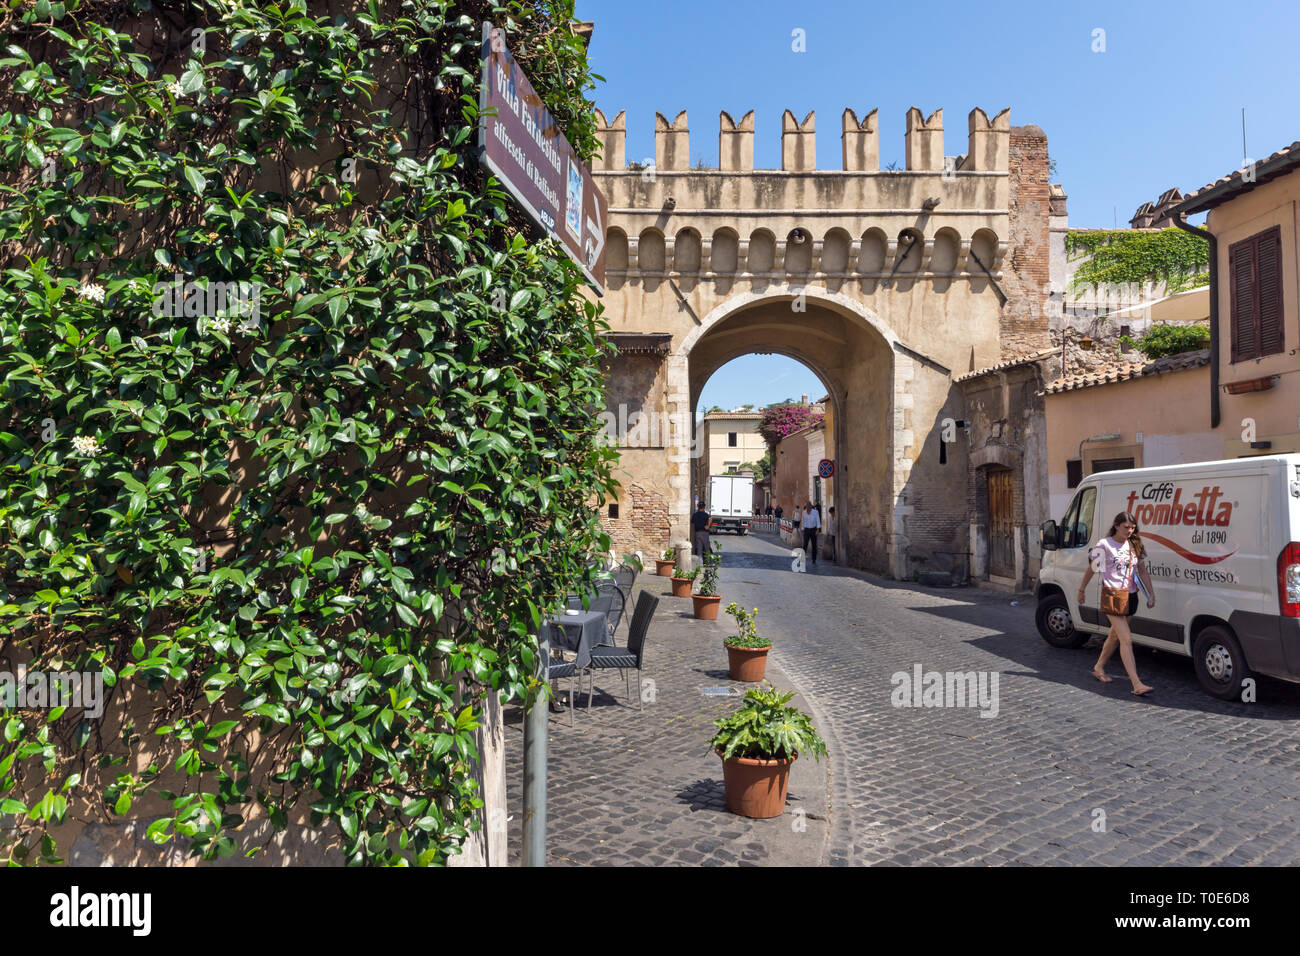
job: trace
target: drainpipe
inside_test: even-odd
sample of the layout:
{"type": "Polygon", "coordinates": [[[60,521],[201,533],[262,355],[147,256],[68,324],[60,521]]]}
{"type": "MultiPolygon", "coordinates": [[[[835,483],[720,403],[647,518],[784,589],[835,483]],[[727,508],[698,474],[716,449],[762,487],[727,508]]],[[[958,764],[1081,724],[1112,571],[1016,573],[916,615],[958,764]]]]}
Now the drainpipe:
{"type": "Polygon", "coordinates": [[[1219,378],[1219,309],[1217,255],[1217,241],[1215,236],[1206,229],[1188,224],[1185,219],[1186,213],[1181,213],[1172,219],[1175,226],[1187,232],[1205,238],[1208,242],[1210,317],[1210,382],[1211,386],[1210,407],[1210,421],[1211,429],[1217,428],[1220,423],[1219,378]]]}

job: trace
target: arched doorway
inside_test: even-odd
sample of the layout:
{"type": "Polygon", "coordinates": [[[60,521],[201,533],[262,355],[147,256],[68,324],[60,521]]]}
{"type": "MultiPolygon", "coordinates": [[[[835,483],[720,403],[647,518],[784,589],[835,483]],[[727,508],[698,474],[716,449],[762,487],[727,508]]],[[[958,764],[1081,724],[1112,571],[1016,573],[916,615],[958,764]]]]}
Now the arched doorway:
{"type": "MultiPolygon", "coordinates": [[[[821,289],[784,287],[762,295],[734,296],[708,316],[686,338],[668,364],[668,383],[684,385],[693,421],[702,387],[718,369],[739,356],[756,352],[781,354],[804,363],[825,385],[832,424],[831,443],[835,451],[837,559],[852,565],[883,571],[896,570],[895,499],[898,478],[894,455],[897,425],[894,409],[895,354],[889,330],[858,304],[821,289]]],[[[692,449],[678,449],[685,473],[690,474],[692,449]]],[[[690,484],[680,489],[681,507],[690,507],[690,484]]]]}

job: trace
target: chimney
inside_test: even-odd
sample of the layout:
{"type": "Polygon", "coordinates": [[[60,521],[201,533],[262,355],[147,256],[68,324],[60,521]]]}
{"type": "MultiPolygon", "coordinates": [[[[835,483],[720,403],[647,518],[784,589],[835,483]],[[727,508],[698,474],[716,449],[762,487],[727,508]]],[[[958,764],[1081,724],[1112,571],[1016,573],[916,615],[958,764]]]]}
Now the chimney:
{"type": "Polygon", "coordinates": [[[809,398],[807,394],[803,394],[801,397],[801,404],[807,405],[809,402],[809,398]]]}

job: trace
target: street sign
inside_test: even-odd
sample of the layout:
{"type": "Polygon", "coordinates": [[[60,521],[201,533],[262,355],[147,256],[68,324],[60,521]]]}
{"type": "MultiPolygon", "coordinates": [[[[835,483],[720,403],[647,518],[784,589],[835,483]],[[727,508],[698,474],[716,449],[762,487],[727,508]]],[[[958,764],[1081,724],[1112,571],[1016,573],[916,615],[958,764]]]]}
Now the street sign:
{"type": "Polygon", "coordinates": [[[485,21],[483,31],[479,139],[479,157],[537,224],[564,247],[599,294],[603,295],[605,271],[605,224],[608,205],[586,165],[576,155],[556,122],[505,45],[505,33],[485,21]]]}
{"type": "Polygon", "coordinates": [[[834,464],[832,460],[828,459],[823,459],[819,462],[817,470],[820,477],[825,479],[833,477],[834,471],[834,464]]]}

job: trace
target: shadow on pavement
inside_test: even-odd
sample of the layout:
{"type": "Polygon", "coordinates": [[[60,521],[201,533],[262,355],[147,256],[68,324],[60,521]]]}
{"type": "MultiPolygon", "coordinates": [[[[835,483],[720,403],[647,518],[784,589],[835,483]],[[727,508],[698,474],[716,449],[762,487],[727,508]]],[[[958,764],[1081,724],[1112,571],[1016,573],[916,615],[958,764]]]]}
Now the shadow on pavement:
{"type": "Polygon", "coordinates": [[[727,812],[725,806],[725,791],[723,781],[710,778],[699,780],[677,791],[676,796],[678,800],[689,805],[691,811],[712,810],[722,812],[727,812]]]}
{"type": "Polygon", "coordinates": [[[1190,657],[1135,645],[1137,668],[1143,680],[1157,689],[1146,699],[1132,695],[1117,651],[1108,664],[1109,684],[1098,682],[1090,673],[1105,637],[1096,634],[1079,649],[1058,649],[1046,644],[1038,634],[1032,619],[1024,619],[1023,610],[1012,611],[993,604],[960,603],[941,606],[914,606],[910,609],[963,624],[998,630],[965,642],[1023,666],[1027,670],[1003,672],[1119,697],[1139,707],[1154,706],[1264,720],[1295,720],[1300,718],[1300,685],[1257,675],[1257,703],[1217,700],[1200,689],[1190,657]],[[1013,613],[1025,623],[1004,621],[1013,613]]]}

